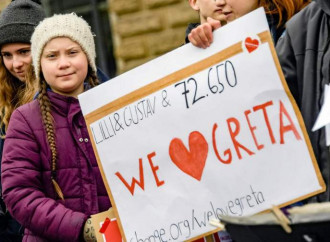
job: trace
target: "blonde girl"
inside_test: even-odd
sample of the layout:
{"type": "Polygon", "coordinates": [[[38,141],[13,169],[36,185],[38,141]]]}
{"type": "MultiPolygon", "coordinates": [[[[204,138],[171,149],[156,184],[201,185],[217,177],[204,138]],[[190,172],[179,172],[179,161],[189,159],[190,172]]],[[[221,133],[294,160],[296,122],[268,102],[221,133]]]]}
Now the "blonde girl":
{"type": "Polygon", "coordinates": [[[10,117],[14,109],[27,102],[32,100],[33,94],[30,93],[26,94],[25,91],[26,86],[30,84],[25,82],[25,76],[32,60],[30,53],[30,42],[31,36],[35,28],[41,20],[46,17],[39,0],[15,0],[8,5],[0,14],[0,48],[1,52],[0,67],[0,125],[4,131],[7,129],[10,117]]]}
{"type": "MultiPolygon", "coordinates": [[[[34,89],[33,83],[27,82],[25,78],[28,69],[31,64],[32,60],[30,52],[31,47],[30,40],[34,29],[41,20],[44,19],[45,15],[39,0],[15,0],[10,3],[1,11],[0,18],[0,162],[2,156],[3,146],[5,139],[5,133],[8,126],[9,120],[14,109],[32,100],[34,89]],[[27,88],[32,91],[27,93],[27,88]]],[[[0,195],[0,238],[5,241],[22,241],[22,232],[21,225],[12,219],[4,204],[0,195]]],[[[0,191],[1,194],[1,186],[0,191]]]]}
{"type": "MultiPolygon", "coordinates": [[[[85,20],[73,14],[63,14],[47,18],[37,26],[31,40],[31,49],[35,78],[39,86],[39,94],[36,100],[20,107],[13,112],[8,128],[2,164],[2,182],[4,199],[13,216],[26,228],[23,241],[77,241],[93,239],[92,234],[84,232],[84,226],[89,227],[88,219],[90,215],[109,209],[111,205],[104,186],[88,134],[86,125],[76,96],[99,83],[96,76],[94,39],[90,27],[85,20]]],[[[87,232],[92,230],[87,228],[87,232]]]]}

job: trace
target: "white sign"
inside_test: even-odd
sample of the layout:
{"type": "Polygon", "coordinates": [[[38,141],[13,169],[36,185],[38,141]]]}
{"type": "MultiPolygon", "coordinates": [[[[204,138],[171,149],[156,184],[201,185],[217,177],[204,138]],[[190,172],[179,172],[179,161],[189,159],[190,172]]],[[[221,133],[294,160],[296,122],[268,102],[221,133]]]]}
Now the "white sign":
{"type": "Polygon", "coordinates": [[[316,121],[312,129],[312,131],[315,131],[321,128],[330,124],[330,97],[329,86],[330,85],[326,84],[324,90],[324,102],[321,109],[316,121]]]}
{"type": "Polygon", "coordinates": [[[330,114],[329,109],[330,111],[330,97],[329,86],[330,85],[326,84],[324,90],[324,102],[321,109],[319,114],[314,125],[312,129],[312,131],[315,131],[325,126],[326,136],[326,145],[329,146],[330,146],[330,114]]]}
{"type": "Polygon", "coordinates": [[[216,230],[207,222],[222,215],[240,216],[252,214],[269,209],[273,205],[283,206],[321,192],[325,189],[301,116],[285,83],[274,49],[263,9],[259,9],[221,28],[214,33],[214,42],[211,47],[205,50],[186,45],[80,95],[79,98],[109,195],[117,213],[124,240],[133,242],[148,241],[180,241],[187,240],[216,230]]]}

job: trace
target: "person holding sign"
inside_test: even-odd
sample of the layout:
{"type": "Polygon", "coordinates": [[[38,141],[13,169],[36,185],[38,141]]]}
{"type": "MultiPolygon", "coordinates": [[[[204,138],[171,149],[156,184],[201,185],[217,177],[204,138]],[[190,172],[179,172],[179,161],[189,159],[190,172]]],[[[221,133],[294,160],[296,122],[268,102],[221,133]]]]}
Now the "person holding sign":
{"type": "Polygon", "coordinates": [[[97,85],[95,58],[95,46],[92,32],[86,21],[74,14],[63,14],[44,19],[36,28],[31,39],[31,46],[32,60],[34,69],[27,73],[30,77],[34,74],[39,86],[39,94],[36,100],[20,107],[13,112],[8,127],[2,163],[2,175],[3,196],[10,212],[25,228],[23,241],[79,241],[83,238],[87,241],[94,241],[89,216],[107,210],[111,205],[105,189],[92,147],[86,126],[77,97],[82,92],[97,85]]]}
{"type": "Polygon", "coordinates": [[[190,42],[197,47],[206,48],[213,42],[213,35],[212,31],[260,7],[264,7],[267,14],[267,18],[274,42],[275,44],[285,29],[285,24],[294,14],[298,12],[308,4],[311,0],[293,0],[289,1],[285,0],[189,0],[189,3],[192,9],[199,12],[200,19],[200,23],[193,23],[189,24],[186,33],[186,43],[190,42]]]}
{"type": "Polygon", "coordinates": [[[287,83],[300,109],[321,171],[324,179],[327,185],[327,191],[317,196],[312,198],[310,202],[317,202],[330,201],[330,194],[329,190],[330,180],[330,157],[328,143],[329,145],[328,126],[312,133],[312,128],[321,110],[322,104],[326,98],[326,87],[329,83],[330,79],[329,65],[330,51],[329,47],[330,27],[329,19],[330,17],[330,2],[327,0],[315,0],[307,7],[291,19],[287,24],[287,29],[284,35],[279,40],[276,49],[287,83]]]}

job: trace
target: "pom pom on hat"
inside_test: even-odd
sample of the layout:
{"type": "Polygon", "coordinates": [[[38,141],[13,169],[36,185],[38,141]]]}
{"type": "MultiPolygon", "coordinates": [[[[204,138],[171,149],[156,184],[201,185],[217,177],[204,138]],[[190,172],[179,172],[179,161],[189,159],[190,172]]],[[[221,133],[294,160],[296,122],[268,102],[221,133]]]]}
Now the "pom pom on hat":
{"type": "Polygon", "coordinates": [[[58,37],[67,37],[79,44],[85,53],[87,57],[90,66],[95,73],[97,72],[95,61],[96,55],[95,48],[94,37],[92,33],[91,28],[88,24],[83,18],[79,17],[74,13],[68,14],[60,14],[44,19],[36,28],[32,36],[31,41],[31,48],[32,60],[36,77],[39,81],[40,71],[40,61],[41,55],[46,44],[52,39],[58,37]]]}

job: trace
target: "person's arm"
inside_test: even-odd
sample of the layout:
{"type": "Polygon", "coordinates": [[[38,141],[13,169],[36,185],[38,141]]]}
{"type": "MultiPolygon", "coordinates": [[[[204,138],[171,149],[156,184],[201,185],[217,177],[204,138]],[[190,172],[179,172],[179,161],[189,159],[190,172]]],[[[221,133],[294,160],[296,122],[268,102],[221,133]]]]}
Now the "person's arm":
{"type": "Polygon", "coordinates": [[[47,239],[62,241],[77,241],[83,230],[84,223],[87,219],[86,215],[80,212],[76,212],[67,208],[62,204],[53,199],[46,196],[44,189],[45,184],[52,184],[46,181],[51,176],[43,176],[42,170],[43,170],[39,145],[35,137],[35,133],[40,132],[44,133],[44,130],[32,130],[24,116],[17,109],[11,117],[10,123],[7,132],[3,155],[1,176],[4,200],[11,214],[25,227],[32,231],[34,234],[47,239]]]}

